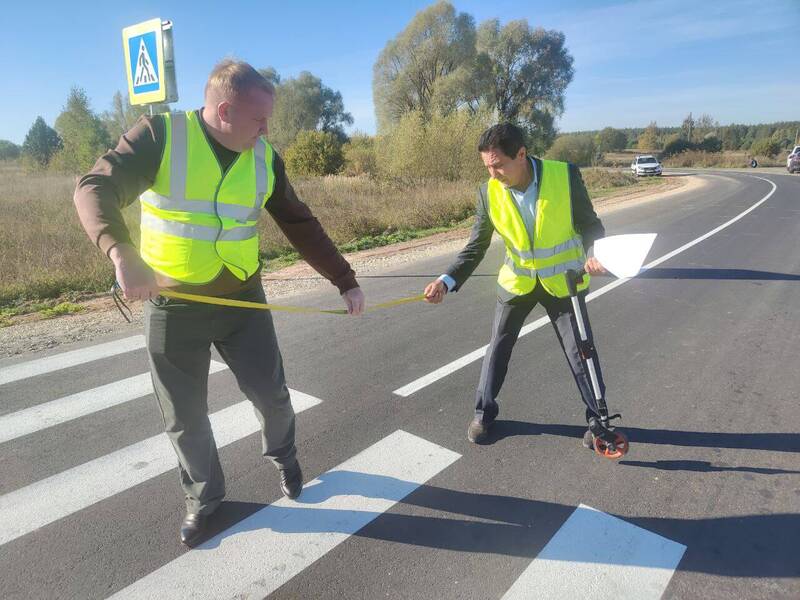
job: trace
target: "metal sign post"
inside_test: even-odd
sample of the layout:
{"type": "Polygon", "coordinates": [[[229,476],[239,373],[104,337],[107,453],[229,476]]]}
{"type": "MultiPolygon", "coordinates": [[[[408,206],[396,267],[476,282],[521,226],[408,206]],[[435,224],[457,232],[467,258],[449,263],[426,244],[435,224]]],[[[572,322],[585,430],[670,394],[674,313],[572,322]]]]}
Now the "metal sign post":
{"type": "Polygon", "coordinates": [[[130,102],[134,105],[150,105],[157,104],[171,103],[178,100],[171,21],[162,21],[159,17],[122,29],[124,55],[130,102]]]}

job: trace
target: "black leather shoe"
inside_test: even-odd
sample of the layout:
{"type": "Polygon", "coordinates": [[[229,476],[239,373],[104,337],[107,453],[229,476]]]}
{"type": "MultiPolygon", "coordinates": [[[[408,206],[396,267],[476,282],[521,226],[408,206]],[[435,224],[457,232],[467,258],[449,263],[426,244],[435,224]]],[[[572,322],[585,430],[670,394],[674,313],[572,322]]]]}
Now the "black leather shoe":
{"type": "Polygon", "coordinates": [[[291,499],[296,499],[300,494],[303,488],[303,477],[299,462],[295,462],[295,466],[280,470],[280,486],[282,491],[285,496],[291,499]]]}
{"type": "Polygon", "coordinates": [[[208,516],[195,513],[187,513],[180,527],[180,534],[181,542],[188,546],[192,546],[203,537],[206,530],[208,516]]]}
{"type": "Polygon", "coordinates": [[[479,444],[485,442],[488,438],[489,431],[493,423],[494,422],[483,423],[480,417],[475,417],[469,424],[467,432],[467,437],[470,442],[479,444]]]}

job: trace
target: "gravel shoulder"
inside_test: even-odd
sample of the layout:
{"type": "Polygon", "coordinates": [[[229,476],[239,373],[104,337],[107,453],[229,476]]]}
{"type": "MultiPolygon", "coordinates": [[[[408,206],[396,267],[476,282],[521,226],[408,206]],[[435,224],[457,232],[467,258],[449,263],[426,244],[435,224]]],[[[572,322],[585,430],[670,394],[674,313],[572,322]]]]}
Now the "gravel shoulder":
{"type": "MultiPolygon", "coordinates": [[[[100,296],[81,303],[83,310],[77,313],[46,319],[35,313],[13,318],[10,326],[0,328],[0,358],[8,358],[53,348],[65,344],[89,340],[108,335],[132,335],[142,332],[142,303],[130,303],[134,318],[131,323],[125,322],[109,297],[100,296]]],[[[469,235],[469,228],[461,228],[415,240],[344,255],[358,275],[378,275],[397,267],[426,258],[457,253],[463,246],[469,235]]],[[[666,175],[658,186],[633,192],[622,191],[594,200],[595,208],[600,215],[634,204],[664,200],[677,194],[699,190],[708,183],[695,175],[666,175]]],[[[292,298],[327,289],[331,285],[303,261],[294,265],[262,275],[268,300],[291,303],[292,298]]]]}

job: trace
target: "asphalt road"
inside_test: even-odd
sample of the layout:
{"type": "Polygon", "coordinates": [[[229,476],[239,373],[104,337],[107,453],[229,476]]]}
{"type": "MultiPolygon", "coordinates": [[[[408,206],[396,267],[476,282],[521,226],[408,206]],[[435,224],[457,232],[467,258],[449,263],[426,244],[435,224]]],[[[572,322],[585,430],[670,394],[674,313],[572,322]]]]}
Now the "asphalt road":
{"type": "MultiPolygon", "coordinates": [[[[161,419],[148,384],[146,359],[140,338],[109,339],[0,362],[0,572],[3,598],[104,598],[120,592],[120,597],[421,598],[800,598],[800,417],[798,413],[800,319],[800,177],[703,173],[709,184],[698,191],[622,208],[603,217],[608,234],[658,232],[646,271],[618,285],[609,277],[594,277],[589,309],[612,410],[624,413],[620,426],[631,439],[631,452],[616,463],[582,449],[583,409],[550,325],[541,326],[542,309],[530,315],[528,332],[516,346],[491,442],[477,447],[465,439],[480,368],[480,350],[489,340],[501,247],[496,244],[468,285],[441,305],[409,304],[360,318],[275,314],[275,320],[298,415],[298,447],[308,486],[297,503],[281,499],[276,471],[261,458],[254,416],[223,364],[210,377],[209,406],[226,475],[228,498],[212,520],[213,538],[191,552],[179,544],[177,532],[183,509],[172,452],[161,436],[161,419]]],[[[397,277],[362,279],[369,303],[416,294],[447,266],[448,259],[437,257],[388,273],[397,277]]],[[[339,307],[333,290],[303,299],[310,306],[339,307]]]]}

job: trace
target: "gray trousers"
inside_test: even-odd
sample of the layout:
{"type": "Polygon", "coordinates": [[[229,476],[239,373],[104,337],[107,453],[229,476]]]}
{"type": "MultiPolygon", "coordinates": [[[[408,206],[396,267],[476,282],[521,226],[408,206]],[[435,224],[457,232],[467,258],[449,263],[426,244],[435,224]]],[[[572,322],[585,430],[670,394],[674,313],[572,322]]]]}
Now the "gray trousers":
{"type": "MultiPolygon", "coordinates": [[[[578,346],[579,334],[570,298],[557,298],[548,294],[538,282],[536,287],[531,293],[506,300],[498,298],[491,341],[483,362],[476,398],[475,414],[485,423],[493,421],[498,416],[499,408],[496,400],[505,379],[512,351],[525,319],[539,302],[543,305],[552,323],[584,403],[595,414],[597,409],[589,376],[581,359],[578,346]]],[[[586,309],[585,292],[579,294],[579,301],[582,307],[589,341],[593,339],[586,309]]],[[[599,361],[595,355],[595,366],[602,396],[605,397],[605,387],[599,361]]]]}
{"type": "MultiPolygon", "coordinates": [[[[207,389],[211,345],[214,345],[233,373],[241,390],[253,404],[256,416],[261,424],[263,453],[279,468],[291,467],[296,461],[295,434],[295,414],[291,404],[271,314],[267,311],[202,304],[159,297],[145,304],[145,333],[155,395],[162,413],[166,432],[177,454],[181,484],[185,493],[187,511],[208,515],[217,508],[225,495],[225,483],[208,414],[207,389]]],[[[242,300],[266,302],[261,283],[257,280],[257,285],[230,297],[242,300]]]]}

